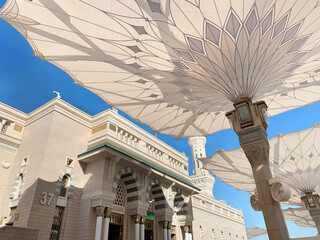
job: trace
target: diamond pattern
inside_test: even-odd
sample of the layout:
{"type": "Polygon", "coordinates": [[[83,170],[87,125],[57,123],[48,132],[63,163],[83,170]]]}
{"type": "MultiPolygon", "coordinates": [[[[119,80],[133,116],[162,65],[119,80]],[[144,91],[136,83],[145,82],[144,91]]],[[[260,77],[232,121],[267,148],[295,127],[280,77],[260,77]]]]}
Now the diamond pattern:
{"type": "Polygon", "coordinates": [[[273,34],[273,38],[276,38],[285,28],[288,16],[289,15],[285,15],[280,21],[275,24],[273,34]]]}
{"type": "Polygon", "coordinates": [[[227,22],[226,29],[233,37],[235,40],[236,38],[236,37],[239,31],[241,25],[237,18],[236,17],[232,11],[227,22]]]}
{"type": "Polygon", "coordinates": [[[204,50],[203,48],[202,41],[198,39],[191,37],[187,37],[187,40],[189,44],[191,50],[192,50],[199,53],[204,54],[204,50]]]}
{"type": "Polygon", "coordinates": [[[132,24],[132,27],[136,30],[138,34],[142,35],[143,34],[147,34],[147,33],[144,27],[142,26],[133,26],[132,24]]]}
{"type": "Polygon", "coordinates": [[[257,25],[258,24],[258,20],[256,15],[256,11],[254,9],[250,14],[245,24],[245,25],[250,36],[257,25]]]}
{"type": "Polygon", "coordinates": [[[149,1],[147,1],[152,11],[153,12],[162,13],[161,8],[159,3],[148,0],[149,1]]]}
{"type": "Polygon", "coordinates": [[[219,46],[221,30],[219,28],[208,22],[206,22],[206,27],[205,36],[207,40],[213,43],[218,46],[219,46]]]}
{"type": "Polygon", "coordinates": [[[301,24],[301,22],[299,22],[299,23],[295,25],[286,31],[282,41],[281,44],[283,44],[293,39],[294,39],[294,38],[296,35],[298,31],[301,24]]]}
{"type": "Polygon", "coordinates": [[[271,10],[262,22],[262,35],[264,35],[267,31],[271,27],[272,23],[273,9],[272,12],[271,10]]]}

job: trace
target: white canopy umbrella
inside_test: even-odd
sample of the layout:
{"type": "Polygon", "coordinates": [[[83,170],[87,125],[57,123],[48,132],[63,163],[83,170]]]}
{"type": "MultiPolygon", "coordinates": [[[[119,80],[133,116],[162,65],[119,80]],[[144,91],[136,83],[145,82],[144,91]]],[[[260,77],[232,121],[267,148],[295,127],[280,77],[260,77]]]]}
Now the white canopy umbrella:
{"type": "MultiPolygon", "coordinates": [[[[273,177],[289,185],[292,189],[293,193],[288,204],[293,205],[301,205],[300,197],[306,192],[318,192],[320,189],[320,125],[317,124],[312,127],[301,131],[287,134],[281,134],[269,140],[270,152],[269,162],[273,177]]],[[[250,194],[255,194],[255,184],[250,164],[242,149],[236,149],[227,151],[219,150],[212,156],[201,159],[204,168],[212,172],[213,175],[217,177],[222,181],[239,190],[246,191],[250,194]]]]}
{"type": "Polygon", "coordinates": [[[125,112],[135,119],[147,124],[157,132],[180,138],[199,135],[204,136],[230,127],[225,117],[225,112],[233,109],[232,103],[241,97],[249,97],[255,101],[263,99],[268,104],[270,116],[318,101],[320,96],[319,74],[320,40],[320,8],[317,0],[269,0],[228,1],[218,0],[110,0],[106,1],[94,0],[80,1],[76,0],[62,1],[24,1],[8,0],[0,12],[0,16],[18,30],[27,40],[34,51],[34,55],[54,64],[69,74],[77,84],[81,85],[97,94],[107,102],[125,112]]]}
{"type": "Polygon", "coordinates": [[[256,227],[254,228],[247,228],[246,230],[247,234],[247,238],[250,239],[254,237],[256,237],[262,235],[267,234],[267,233],[266,229],[256,227]]]}
{"type": "Polygon", "coordinates": [[[316,227],[316,226],[307,209],[305,208],[290,208],[283,210],[284,215],[287,220],[291,220],[292,221],[299,226],[304,227],[316,227]]]}
{"type": "MultiPolygon", "coordinates": [[[[0,11],[0,17],[17,29],[28,41],[33,50],[34,55],[59,67],[70,75],[76,83],[96,93],[108,103],[129,114],[133,119],[138,120],[152,127],[154,131],[180,138],[192,136],[203,136],[230,127],[224,113],[233,109],[233,103],[243,98],[256,101],[263,99],[267,103],[271,117],[285,111],[312,103],[320,99],[319,69],[320,29],[318,22],[320,15],[318,0],[248,0],[244,1],[234,0],[110,0],[106,1],[94,0],[24,1],[8,0],[6,4],[0,11]]],[[[280,206],[273,202],[264,206],[264,214],[274,238],[289,239],[282,216],[276,216],[277,224],[272,223],[272,214],[276,215],[280,206]]],[[[259,192],[265,187],[260,180],[259,192]]],[[[269,174],[267,164],[265,174],[269,174]]]]}
{"type": "MultiPolygon", "coordinates": [[[[309,192],[320,193],[320,187],[320,125],[316,124],[315,126],[301,131],[287,134],[281,134],[269,140],[270,148],[270,154],[269,163],[274,178],[292,188],[290,198],[282,203],[285,205],[293,205],[304,206],[300,198],[309,192]]],[[[219,150],[212,156],[207,158],[201,159],[204,168],[212,172],[218,178],[239,190],[246,191],[251,194],[255,194],[255,185],[250,164],[247,160],[246,156],[241,148],[228,151],[219,150]]],[[[309,213],[305,208],[297,213],[306,212],[311,220],[309,213]]],[[[287,210],[292,212],[294,210],[287,210]]]]}

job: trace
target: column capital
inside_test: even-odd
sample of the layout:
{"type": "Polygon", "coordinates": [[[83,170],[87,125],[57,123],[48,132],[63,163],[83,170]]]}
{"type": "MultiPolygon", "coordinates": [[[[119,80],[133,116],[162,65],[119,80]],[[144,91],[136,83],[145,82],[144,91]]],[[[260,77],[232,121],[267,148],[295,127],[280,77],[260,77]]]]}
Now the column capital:
{"type": "Polygon", "coordinates": [[[140,224],[141,222],[141,224],[145,224],[146,216],[141,216],[140,224]]]}
{"type": "Polygon", "coordinates": [[[106,218],[110,218],[111,213],[112,209],[111,207],[106,207],[104,211],[104,217],[106,218]]]}
{"type": "Polygon", "coordinates": [[[167,228],[170,229],[171,229],[171,222],[169,220],[168,223],[167,228]]]}
{"type": "Polygon", "coordinates": [[[189,232],[189,226],[185,226],[187,225],[183,226],[183,228],[185,232],[189,232]]]}
{"type": "Polygon", "coordinates": [[[99,216],[103,217],[104,215],[105,207],[103,206],[99,206],[95,207],[95,208],[97,216],[99,216]]]}
{"type": "Polygon", "coordinates": [[[133,215],[135,223],[140,223],[141,217],[141,215],[137,214],[135,215],[133,215]]]}
{"type": "Polygon", "coordinates": [[[168,221],[166,220],[162,221],[161,220],[161,224],[163,228],[163,229],[167,229],[168,223],[168,221]]]}

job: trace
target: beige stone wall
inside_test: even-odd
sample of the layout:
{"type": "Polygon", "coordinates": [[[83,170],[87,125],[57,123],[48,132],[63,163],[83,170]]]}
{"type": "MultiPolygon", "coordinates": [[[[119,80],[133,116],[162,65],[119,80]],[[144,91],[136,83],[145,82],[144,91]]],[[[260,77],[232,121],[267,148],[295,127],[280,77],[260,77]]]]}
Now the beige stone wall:
{"type": "Polygon", "coordinates": [[[237,239],[236,236],[237,234],[239,240],[243,239],[247,240],[247,238],[244,224],[239,223],[222,217],[200,209],[194,207],[193,210],[194,219],[193,224],[193,240],[206,240],[213,239],[212,234],[212,228],[215,232],[216,239],[221,239],[221,231],[223,231],[225,240],[229,240],[229,233],[231,233],[232,239],[237,239]],[[199,227],[201,224],[203,231],[203,237],[200,236],[200,232],[199,227]]]}
{"type": "Polygon", "coordinates": [[[17,227],[14,228],[10,227],[2,227],[4,228],[0,228],[0,239],[7,240],[37,240],[38,238],[38,230],[36,229],[29,229],[17,227]]]}
{"type": "MultiPolygon", "coordinates": [[[[87,149],[87,143],[90,132],[89,128],[56,111],[52,111],[46,115],[27,125],[24,130],[20,147],[12,167],[12,173],[9,179],[8,183],[10,189],[19,171],[24,167],[26,175],[23,193],[19,201],[18,207],[16,212],[19,213],[19,220],[14,222],[14,226],[26,227],[39,229],[39,239],[48,239],[50,232],[57,196],[53,197],[50,205],[46,204],[40,204],[43,192],[54,194],[59,174],[63,174],[65,169],[68,172],[73,172],[75,179],[75,189],[73,197],[68,200],[68,204],[64,212],[64,216],[68,216],[63,223],[64,235],[70,239],[75,239],[80,201],[82,192],[83,182],[82,176],[83,174],[82,169],[77,160],[77,155],[87,149]],[[73,168],[66,166],[66,160],[67,156],[73,158],[75,162],[73,168]],[[21,168],[21,161],[25,156],[29,157],[27,165],[21,168]]],[[[7,190],[6,197],[11,194],[7,190]]]]}
{"type": "Polygon", "coordinates": [[[2,217],[3,221],[0,225],[2,227],[5,223],[5,217],[8,216],[10,210],[9,207],[9,192],[11,189],[12,185],[9,184],[10,173],[11,173],[13,163],[16,155],[15,150],[3,144],[3,146],[1,143],[0,148],[0,223],[2,217]],[[7,169],[3,167],[3,165],[4,161],[9,163],[11,165],[7,169]]]}

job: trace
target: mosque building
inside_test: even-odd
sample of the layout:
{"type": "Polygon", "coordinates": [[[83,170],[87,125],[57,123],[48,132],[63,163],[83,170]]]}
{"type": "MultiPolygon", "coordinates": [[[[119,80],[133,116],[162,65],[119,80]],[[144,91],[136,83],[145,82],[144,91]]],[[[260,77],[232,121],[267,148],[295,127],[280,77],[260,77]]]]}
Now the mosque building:
{"type": "Polygon", "coordinates": [[[53,240],[63,239],[130,240],[247,240],[242,212],[213,197],[212,192],[215,178],[202,168],[197,158],[205,157],[205,137],[190,138],[189,143],[192,149],[195,171],[193,176],[188,175],[188,159],[185,154],[179,152],[118,114],[116,109],[110,109],[93,116],[87,114],[57,97],[32,112],[27,114],[7,105],[0,103],[0,200],[0,239],[4,239],[53,240]]]}

